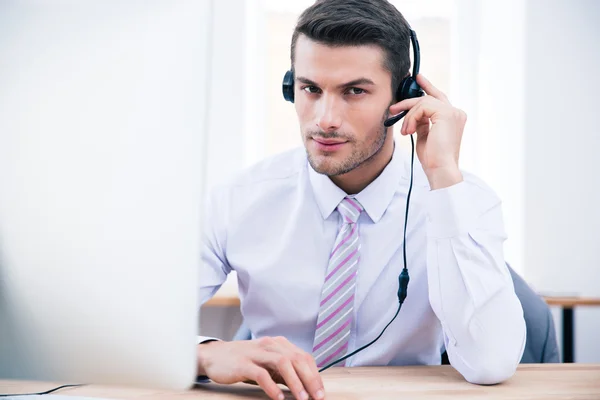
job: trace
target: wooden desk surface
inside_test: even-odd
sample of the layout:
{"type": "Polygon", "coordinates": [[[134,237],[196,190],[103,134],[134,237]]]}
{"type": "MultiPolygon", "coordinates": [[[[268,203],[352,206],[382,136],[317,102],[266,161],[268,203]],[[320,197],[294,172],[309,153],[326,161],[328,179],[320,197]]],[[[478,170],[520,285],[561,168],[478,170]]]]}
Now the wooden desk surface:
{"type": "MultiPolygon", "coordinates": [[[[542,296],[548,305],[553,306],[569,307],[586,306],[600,306],[600,298],[571,296],[542,296]]],[[[227,290],[219,291],[210,300],[205,303],[205,306],[212,307],[235,307],[241,304],[236,292],[228,288],[227,290]]]]}
{"type": "MultiPolygon", "coordinates": [[[[469,384],[450,366],[333,368],[322,373],[326,391],[326,398],[330,400],[389,399],[466,399],[517,399],[521,400],[536,399],[600,399],[600,364],[521,364],[513,377],[499,385],[484,386],[469,384]]],[[[245,384],[227,385],[205,384],[188,391],[176,392],[142,389],[90,386],[64,389],[56,393],[61,395],[95,397],[114,399],[141,399],[145,400],[172,399],[234,400],[245,399],[267,399],[266,395],[257,387],[245,384]]],[[[45,390],[55,385],[45,383],[30,383],[10,381],[0,381],[0,393],[22,393],[45,390]]],[[[286,399],[292,399],[291,394],[286,391],[286,399]]]]}

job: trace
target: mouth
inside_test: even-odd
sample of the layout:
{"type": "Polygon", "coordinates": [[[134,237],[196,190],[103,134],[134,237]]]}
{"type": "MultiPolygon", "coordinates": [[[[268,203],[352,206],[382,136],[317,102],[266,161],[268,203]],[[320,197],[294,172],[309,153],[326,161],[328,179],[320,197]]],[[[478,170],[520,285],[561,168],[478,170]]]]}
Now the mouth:
{"type": "Polygon", "coordinates": [[[347,143],[347,140],[333,139],[327,139],[316,137],[312,137],[313,140],[318,150],[330,152],[337,150],[347,143]]]}

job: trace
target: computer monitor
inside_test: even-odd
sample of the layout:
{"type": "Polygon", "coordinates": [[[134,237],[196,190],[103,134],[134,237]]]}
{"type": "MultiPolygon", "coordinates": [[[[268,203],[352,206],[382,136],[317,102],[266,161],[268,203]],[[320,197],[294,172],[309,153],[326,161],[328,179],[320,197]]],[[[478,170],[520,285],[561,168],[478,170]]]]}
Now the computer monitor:
{"type": "Polygon", "coordinates": [[[197,280],[203,200],[204,147],[209,71],[209,0],[160,1],[26,0],[0,2],[0,379],[20,379],[72,383],[95,383],[177,389],[192,386],[196,371],[196,337],[198,326],[197,280]]]}

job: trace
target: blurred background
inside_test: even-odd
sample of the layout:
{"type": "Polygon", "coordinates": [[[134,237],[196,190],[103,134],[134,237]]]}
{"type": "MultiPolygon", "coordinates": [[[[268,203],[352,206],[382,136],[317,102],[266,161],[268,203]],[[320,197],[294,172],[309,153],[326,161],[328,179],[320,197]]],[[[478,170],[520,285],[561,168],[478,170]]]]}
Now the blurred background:
{"type": "MultiPolygon", "coordinates": [[[[461,167],[480,176],[495,189],[503,201],[505,224],[509,238],[505,245],[506,260],[540,295],[600,297],[600,254],[597,250],[600,224],[600,156],[600,128],[597,120],[600,88],[600,26],[600,1],[587,0],[393,0],[393,4],[401,11],[418,35],[421,51],[421,72],[446,93],[454,105],[466,111],[468,118],[461,153],[461,167]]],[[[306,0],[213,0],[211,5],[208,154],[206,181],[208,187],[265,157],[302,144],[293,105],[284,101],[281,92],[281,81],[286,70],[290,68],[289,51],[291,35],[298,15],[313,2],[306,0]]],[[[600,306],[579,306],[574,308],[574,357],[577,362],[600,362],[600,306]]],[[[205,306],[202,315],[202,333],[230,339],[241,320],[237,306],[205,306]]],[[[559,342],[563,343],[561,306],[552,306],[559,342]]],[[[236,282],[232,274],[220,292],[234,295],[236,282]]],[[[409,139],[397,137],[405,151],[410,145],[409,139]]]]}

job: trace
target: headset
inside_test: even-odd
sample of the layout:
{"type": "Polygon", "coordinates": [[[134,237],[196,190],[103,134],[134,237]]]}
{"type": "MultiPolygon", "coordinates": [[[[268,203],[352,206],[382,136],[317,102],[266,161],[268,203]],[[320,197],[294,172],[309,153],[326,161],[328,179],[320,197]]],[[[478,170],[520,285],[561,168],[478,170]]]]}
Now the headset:
{"type": "MultiPolygon", "coordinates": [[[[380,338],[388,327],[396,318],[407,295],[407,288],[409,281],[409,276],[407,267],[406,250],[406,233],[410,199],[413,185],[414,143],[413,135],[410,135],[412,148],[411,155],[410,181],[406,204],[403,237],[403,256],[404,266],[399,277],[399,286],[397,294],[399,302],[398,308],[394,316],[376,338],[369,343],[350,353],[330,363],[319,370],[321,372],[340,362],[345,360],[370,346],[380,338]]],[[[405,77],[401,82],[395,93],[395,100],[399,102],[406,99],[424,96],[425,94],[421,87],[417,83],[416,78],[419,72],[420,64],[420,49],[415,30],[410,29],[410,38],[413,49],[413,68],[412,75],[405,77]]],[[[285,74],[283,79],[282,88],[283,96],[286,101],[294,103],[294,75],[292,70],[288,70],[285,74]]],[[[384,121],[384,126],[389,127],[393,125],[404,117],[408,111],[402,111],[401,113],[389,118],[384,121]]]]}

